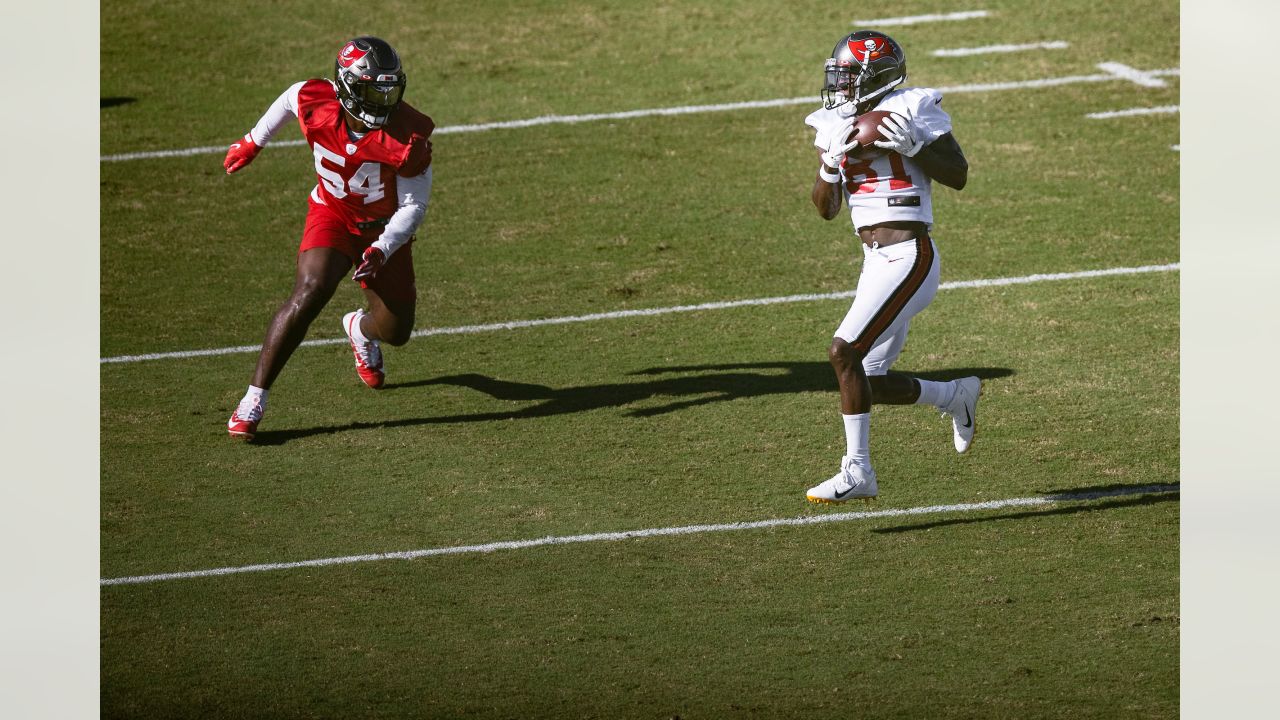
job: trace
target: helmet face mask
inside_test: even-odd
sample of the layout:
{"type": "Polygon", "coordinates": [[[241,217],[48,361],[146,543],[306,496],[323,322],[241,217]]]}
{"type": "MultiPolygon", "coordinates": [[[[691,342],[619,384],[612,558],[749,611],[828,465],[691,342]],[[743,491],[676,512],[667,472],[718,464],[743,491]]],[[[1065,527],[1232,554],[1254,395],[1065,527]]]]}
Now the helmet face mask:
{"type": "Polygon", "coordinates": [[[839,42],[825,63],[822,96],[826,109],[839,109],[843,115],[861,114],[872,108],[884,96],[906,80],[906,58],[900,46],[888,36],[875,31],[858,31],[847,36],[839,42]]]}
{"type": "Polygon", "coordinates": [[[395,50],[383,40],[370,36],[362,36],[349,41],[339,53],[335,62],[334,81],[339,101],[350,116],[375,129],[382,127],[402,100],[407,80],[395,50]]]}

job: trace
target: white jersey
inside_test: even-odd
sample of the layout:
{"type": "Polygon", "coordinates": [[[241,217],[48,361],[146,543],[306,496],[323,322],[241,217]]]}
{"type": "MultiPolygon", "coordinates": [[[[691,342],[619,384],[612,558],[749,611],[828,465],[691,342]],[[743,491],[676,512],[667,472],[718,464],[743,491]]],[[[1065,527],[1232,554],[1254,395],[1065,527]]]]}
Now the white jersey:
{"type": "MultiPolygon", "coordinates": [[[[865,157],[848,157],[840,169],[845,197],[855,229],[890,221],[917,221],[932,225],[931,180],[913,160],[898,153],[874,148],[863,151],[865,157]]],[[[873,110],[889,111],[906,118],[920,140],[926,145],[952,130],[951,118],[940,106],[942,95],[936,90],[928,88],[901,88],[888,93],[873,110]]],[[[817,131],[814,145],[825,152],[830,144],[829,134],[845,120],[837,111],[822,107],[810,114],[804,122],[817,131]]]]}

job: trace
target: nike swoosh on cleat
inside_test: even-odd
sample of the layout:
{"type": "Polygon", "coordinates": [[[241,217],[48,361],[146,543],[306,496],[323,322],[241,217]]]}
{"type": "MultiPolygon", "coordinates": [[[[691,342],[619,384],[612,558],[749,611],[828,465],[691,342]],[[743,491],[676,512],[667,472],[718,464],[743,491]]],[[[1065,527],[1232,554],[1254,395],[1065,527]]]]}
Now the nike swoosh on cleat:
{"type": "Polygon", "coordinates": [[[837,490],[834,494],[835,499],[839,500],[852,493],[856,486],[851,486],[848,490],[842,493],[837,490]]]}
{"type": "Polygon", "coordinates": [[[966,428],[972,427],[972,418],[966,405],[965,409],[966,413],[966,421],[962,426],[966,428]]]}

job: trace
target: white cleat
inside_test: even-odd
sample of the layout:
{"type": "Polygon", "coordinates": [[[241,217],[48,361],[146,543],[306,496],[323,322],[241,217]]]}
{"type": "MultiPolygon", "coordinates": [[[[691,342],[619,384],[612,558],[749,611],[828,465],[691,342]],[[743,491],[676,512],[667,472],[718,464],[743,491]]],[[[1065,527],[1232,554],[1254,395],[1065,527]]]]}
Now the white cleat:
{"type": "Polygon", "coordinates": [[[857,464],[850,456],[844,456],[841,462],[841,470],[831,478],[808,490],[806,494],[807,501],[818,503],[839,503],[854,499],[871,500],[877,496],[878,490],[876,474],[869,466],[865,467],[857,464]]]}
{"type": "Polygon", "coordinates": [[[357,342],[353,336],[353,328],[365,313],[362,309],[345,314],[343,318],[343,328],[354,356],[356,369],[359,377],[369,388],[378,389],[383,386],[385,379],[383,360],[379,342],[375,339],[367,342],[357,342]]]}
{"type": "Polygon", "coordinates": [[[976,408],[981,392],[981,379],[972,376],[956,380],[957,387],[952,401],[942,412],[951,417],[954,431],[954,445],[957,453],[965,453],[970,447],[976,431],[976,408]]]}
{"type": "Polygon", "coordinates": [[[240,402],[227,424],[228,432],[230,437],[248,442],[255,438],[257,427],[264,414],[264,407],[260,399],[247,397],[240,402]]]}

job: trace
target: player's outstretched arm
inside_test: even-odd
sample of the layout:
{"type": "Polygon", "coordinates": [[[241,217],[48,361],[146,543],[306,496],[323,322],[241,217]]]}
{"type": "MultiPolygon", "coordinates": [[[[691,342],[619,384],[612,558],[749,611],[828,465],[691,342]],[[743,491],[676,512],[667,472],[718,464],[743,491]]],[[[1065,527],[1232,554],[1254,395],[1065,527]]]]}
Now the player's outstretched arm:
{"type": "Polygon", "coordinates": [[[224,168],[229,175],[250,164],[274,134],[297,116],[298,94],[305,82],[300,82],[294,84],[277,98],[258,122],[243,138],[231,144],[224,160],[224,168]]]}

